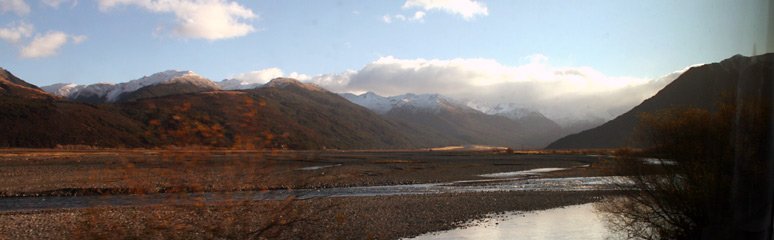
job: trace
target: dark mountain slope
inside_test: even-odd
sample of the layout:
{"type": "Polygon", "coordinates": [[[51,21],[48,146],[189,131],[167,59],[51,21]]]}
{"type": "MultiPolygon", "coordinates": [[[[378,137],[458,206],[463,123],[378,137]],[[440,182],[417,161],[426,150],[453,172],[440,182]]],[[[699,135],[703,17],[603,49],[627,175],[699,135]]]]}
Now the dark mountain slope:
{"type": "Polygon", "coordinates": [[[57,145],[125,146],[135,147],[144,145],[141,135],[143,131],[142,125],[135,121],[104,107],[99,107],[83,104],[57,100],[36,87],[14,76],[3,69],[0,74],[0,119],[0,147],[53,147],[57,145]]]}
{"type": "Polygon", "coordinates": [[[28,83],[24,81],[13,75],[13,74],[2,68],[0,68],[0,96],[14,96],[26,98],[49,98],[50,96],[42,90],[36,86],[28,83]]]}
{"type": "Polygon", "coordinates": [[[655,95],[622,115],[598,127],[565,137],[551,144],[547,148],[554,149],[603,148],[612,148],[638,145],[633,138],[634,131],[639,122],[639,115],[646,112],[653,112],[674,107],[692,107],[712,110],[725,98],[734,100],[740,77],[746,75],[761,76],[766,69],[770,69],[774,61],[774,53],[752,57],[746,57],[738,55],[718,63],[708,64],[702,66],[691,68],[655,95]]]}
{"type": "Polygon", "coordinates": [[[402,135],[398,125],[386,120],[364,108],[356,105],[337,95],[310,84],[304,84],[292,79],[275,79],[264,87],[243,91],[217,91],[139,100],[133,103],[121,104],[126,112],[140,121],[147,123],[151,126],[152,141],[159,144],[211,145],[225,147],[284,147],[296,149],[340,148],[344,149],[361,148],[390,148],[409,147],[415,145],[410,138],[402,135]]]}
{"type": "Polygon", "coordinates": [[[474,144],[520,147],[535,147],[533,146],[526,146],[529,140],[525,138],[526,134],[522,125],[517,122],[505,117],[489,115],[474,111],[464,111],[460,109],[453,109],[443,108],[438,111],[434,111],[400,108],[395,108],[383,115],[388,119],[402,123],[417,132],[421,141],[426,142],[431,146],[440,146],[474,144]]]}

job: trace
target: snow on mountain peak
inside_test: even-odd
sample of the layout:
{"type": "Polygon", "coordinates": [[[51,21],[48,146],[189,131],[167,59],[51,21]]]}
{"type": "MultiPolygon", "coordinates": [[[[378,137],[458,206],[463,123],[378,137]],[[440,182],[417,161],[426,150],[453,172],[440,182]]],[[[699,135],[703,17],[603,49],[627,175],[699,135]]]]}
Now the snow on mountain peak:
{"type": "Polygon", "coordinates": [[[514,120],[518,120],[527,117],[533,116],[544,117],[542,113],[533,109],[524,106],[520,104],[509,102],[511,103],[500,103],[493,105],[488,105],[480,104],[473,102],[468,102],[467,105],[472,108],[480,111],[487,114],[492,115],[497,115],[506,117],[514,120]]]}
{"type": "Polygon", "coordinates": [[[136,91],[144,87],[160,84],[185,83],[212,89],[221,89],[218,85],[208,79],[201,76],[192,71],[187,71],[167,70],[137,79],[122,83],[117,84],[101,83],[86,85],[82,85],[63,83],[55,84],[43,87],[45,91],[55,95],[70,98],[75,98],[88,96],[89,97],[103,98],[109,102],[117,101],[122,94],[136,91]]]}
{"type": "Polygon", "coordinates": [[[359,95],[351,94],[341,94],[341,96],[358,105],[362,106],[380,114],[383,114],[389,111],[393,106],[389,99],[385,97],[380,96],[372,92],[367,92],[359,95]]]}
{"type": "Polygon", "coordinates": [[[116,101],[121,94],[136,91],[143,87],[161,84],[165,84],[179,82],[185,82],[197,85],[210,87],[216,89],[220,88],[215,83],[191,71],[186,71],[169,70],[157,73],[124,83],[119,84],[107,92],[106,99],[110,102],[116,101]]]}
{"type": "Polygon", "coordinates": [[[469,108],[439,94],[416,94],[410,93],[389,97],[384,97],[372,92],[367,92],[359,95],[349,94],[342,94],[343,97],[356,104],[360,105],[380,114],[386,113],[393,109],[397,108],[414,111],[430,111],[437,112],[443,109],[452,109],[469,108]]]}
{"type": "Polygon", "coordinates": [[[395,107],[412,107],[422,109],[429,109],[436,110],[440,108],[444,104],[448,102],[445,98],[437,94],[416,94],[410,93],[404,95],[396,96],[394,97],[399,97],[400,101],[398,101],[395,107]]]}
{"type": "Polygon", "coordinates": [[[115,84],[107,83],[96,83],[98,84],[93,84],[85,86],[81,85],[79,90],[71,93],[70,98],[77,98],[81,96],[88,97],[92,96],[100,98],[106,96],[108,92],[113,90],[116,86],[115,84]]]}
{"type": "Polygon", "coordinates": [[[41,87],[43,90],[53,95],[63,97],[69,97],[70,95],[83,88],[85,86],[75,84],[73,83],[59,83],[55,84],[41,87]]]}

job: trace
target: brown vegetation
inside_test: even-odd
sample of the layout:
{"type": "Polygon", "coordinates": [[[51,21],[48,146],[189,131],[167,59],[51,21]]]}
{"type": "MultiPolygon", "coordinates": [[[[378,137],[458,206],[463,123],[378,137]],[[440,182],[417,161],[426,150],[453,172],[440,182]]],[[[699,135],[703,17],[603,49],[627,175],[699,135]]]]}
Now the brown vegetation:
{"type": "MultiPolygon", "coordinates": [[[[627,192],[626,197],[613,199],[598,206],[606,213],[613,227],[628,234],[631,238],[650,239],[730,239],[741,236],[735,221],[737,204],[750,204],[734,200],[735,192],[749,192],[751,185],[733,185],[740,176],[734,169],[740,164],[753,164],[758,169],[766,169],[765,149],[768,139],[766,135],[770,129],[770,104],[748,99],[746,102],[758,102],[737,111],[735,104],[720,104],[715,112],[694,108],[676,108],[642,115],[638,135],[650,149],[643,154],[669,160],[661,164],[643,165],[641,159],[625,155],[618,162],[617,173],[630,176],[640,191],[627,192]],[[741,129],[738,124],[745,124],[741,129]],[[739,138],[744,142],[739,145],[739,138]]],[[[757,178],[761,184],[766,181],[765,173],[757,178]]]]}

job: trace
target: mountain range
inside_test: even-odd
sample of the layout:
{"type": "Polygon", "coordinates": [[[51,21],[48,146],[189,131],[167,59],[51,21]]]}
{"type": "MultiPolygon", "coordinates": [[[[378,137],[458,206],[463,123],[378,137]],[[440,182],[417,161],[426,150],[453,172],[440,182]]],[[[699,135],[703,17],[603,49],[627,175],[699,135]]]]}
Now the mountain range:
{"type": "Polygon", "coordinates": [[[408,94],[386,97],[370,92],[357,95],[349,93],[335,94],[319,86],[287,78],[274,79],[265,84],[247,83],[232,79],[214,82],[189,71],[165,71],[118,84],[103,83],[87,85],[57,84],[40,88],[28,83],[5,70],[0,71],[0,119],[0,147],[52,147],[58,145],[84,145],[110,147],[205,146],[243,148],[265,147],[274,148],[309,149],[425,148],[442,146],[483,144],[519,148],[540,148],[546,146],[553,149],[637,146],[632,140],[639,114],[677,106],[689,106],[710,109],[728,92],[733,92],[741,76],[760,74],[757,66],[771,67],[771,54],[753,57],[736,56],[721,62],[691,68],[652,97],[620,116],[597,127],[571,135],[564,136],[599,124],[595,122],[577,123],[578,128],[563,127],[540,113],[513,103],[480,106],[436,94],[408,94]]]}
{"type": "MultiPolygon", "coordinates": [[[[561,135],[561,127],[538,112],[525,112],[521,114],[487,114],[462,103],[438,94],[407,94],[389,97],[380,96],[372,92],[368,92],[360,95],[346,93],[341,95],[352,102],[365,107],[393,121],[403,123],[415,129],[421,130],[424,137],[433,145],[474,144],[509,146],[524,148],[541,148],[561,135]]],[[[501,113],[513,113],[507,111],[501,113]]]]}
{"type": "Polygon", "coordinates": [[[124,102],[135,101],[139,99],[189,93],[193,93],[216,90],[221,88],[213,82],[190,71],[181,71],[169,70],[119,84],[100,83],[88,85],[65,84],[61,83],[42,87],[45,91],[55,95],[76,101],[91,103],[124,102]]]}
{"type": "Polygon", "coordinates": [[[275,79],[259,87],[243,90],[222,90],[211,81],[187,71],[166,71],[119,84],[95,84],[83,86],[68,84],[58,84],[44,87],[49,93],[8,73],[3,84],[10,86],[4,92],[24,93],[6,97],[3,106],[10,109],[0,116],[8,133],[0,144],[4,147],[52,147],[58,145],[88,145],[110,147],[147,147],[176,145],[250,148],[261,147],[303,149],[339,148],[411,148],[469,144],[483,144],[530,147],[547,144],[549,140],[534,137],[530,127],[505,117],[486,114],[438,95],[405,95],[424,100],[401,104],[388,113],[372,111],[315,85],[286,78],[275,79]]]}
{"type": "MultiPolygon", "coordinates": [[[[521,109],[515,110],[509,109],[487,114],[444,96],[436,94],[408,94],[390,97],[383,97],[370,92],[360,95],[340,94],[351,102],[364,107],[378,114],[377,118],[395,126],[372,138],[377,139],[388,132],[399,134],[404,140],[389,140],[393,145],[373,142],[371,147],[427,147],[453,145],[480,144],[529,148],[540,148],[561,136],[561,128],[555,123],[538,112],[521,109]]],[[[304,84],[292,79],[284,78],[275,79],[265,84],[247,83],[233,79],[215,83],[192,72],[168,70],[124,83],[116,84],[94,84],[90,85],[58,84],[42,87],[49,93],[72,101],[93,104],[106,104],[139,107],[128,103],[139,102],[160,101],[169,107],[172,103],[160,98],[176,95],[186,95],[179,97],[171,97],[177,101],[200,102],[196,93],[210,93],[210,102],[221,102],[221,98],[229,98],[228,102],[237,100],[218,94],[213,98],[213,92],[227,93],[232,94],[236,92],[265,92],[264,89],[277,88],[284,89],[289,86],[306,90],[308,95],[331,92],[312,84],[304,84]]],[[[312,141],[304,141],[305,144],[289,144],[295,147],[350,147],[342,144],[306,144],[312,141]]],[[[288,107],[304,108],[312,105],[316,106],[315,112],[328,108],[315,102],[303,102],[288,107]]],[[[300,125],[292,129],[283,129],[287,132],[309,127],[314,128],[321,121],[310,121],[315,123],[300,125]]],[[[353,119],[374,117],[349,114],[328,115],[323,114],[316,117],[348,116],[353,119]]],[[[196,107],[196,111],[209,112],[216,115],[228,115],[227,110],[214,111],[196,107]]],[[[361,125],[348,123],[349,119],[338,119],[342,125],[361,125]]],[[[371,143],[372,141],[360,139],[351,143],[371,143]]],[[[313,134],[307,134],[309,139],[319,138],[313,134]]],[[[339,134],[339,138],[345,139],[349,136],[339,134]]],[[[127,111],[136,112],[127,107],[121,107],[127,111]]],[[[227,129],[231,132],[237,131],[236,127],[227,129]]],[[[222,147],[227,141],[216,144],[222,147]]],[[[228,107],[228,103],[218,107],[228,107]]],[[[355,131],[349,134],[357,134],[361,132],[355,131]]],[[[285,95],[277,95],[274,99],[285,95]]],[[[141,117],[143,121],[149,120],[141,117]]]]}

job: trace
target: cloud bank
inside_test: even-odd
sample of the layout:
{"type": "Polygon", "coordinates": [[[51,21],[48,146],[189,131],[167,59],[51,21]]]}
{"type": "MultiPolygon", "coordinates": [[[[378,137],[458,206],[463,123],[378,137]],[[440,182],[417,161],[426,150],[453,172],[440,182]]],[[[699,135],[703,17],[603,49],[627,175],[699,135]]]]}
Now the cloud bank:
{"type": "Polygon", "coordinates": [[[232,1],[222,0],[99,0],[99,6],[102,11],[106,11],[122,5],[136,6],[155,13],[171,13],[175,15],[177,24],[172,34],[186,38],[197,38],[211,40],[217,40],[226,39],[244,36],[256,30],[248,21],[258,18],[252,10],[232,1]]]}
{"type": "Polygon", "coordinates": [[[438,93],[478,105],[495,105],[501,103],[513,103],[522,107],[536,110],[561,123],[593,119],[610,119],[628,110],[654,94],[678,76],[683,70],[661,78],[653,79],[619,76],[608,76],[590,67],[559,67],[550,65],[547,56],[535,55],[528,58],[528,63],[516,66],[508,66],[491,59],[453,59],[449,60],[429,59],[401,59],[390,56],[381,58],[368,64],[358,71],[348,71],[343,73],[314,76],[310,81],[335,92],[350,92],[357,93],[372,91],[382,95],[389,96],[407,93],[438,93]]]}

